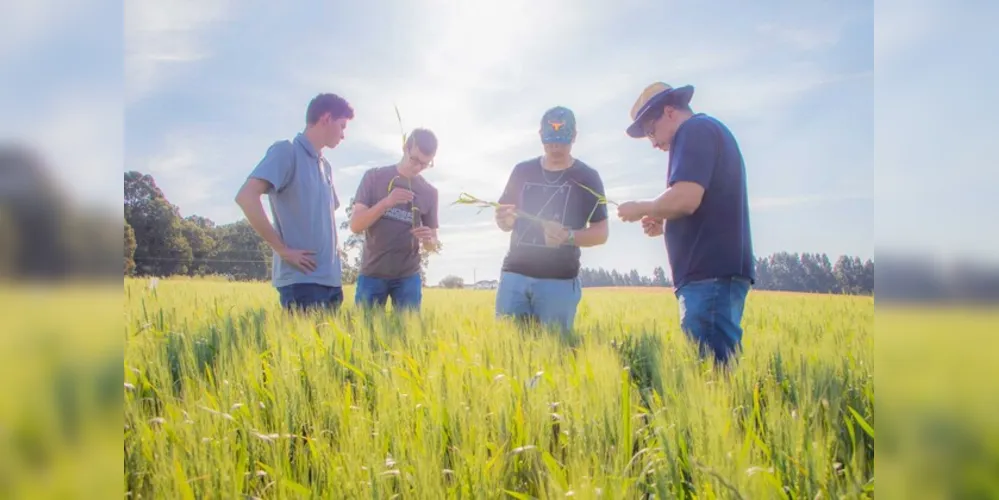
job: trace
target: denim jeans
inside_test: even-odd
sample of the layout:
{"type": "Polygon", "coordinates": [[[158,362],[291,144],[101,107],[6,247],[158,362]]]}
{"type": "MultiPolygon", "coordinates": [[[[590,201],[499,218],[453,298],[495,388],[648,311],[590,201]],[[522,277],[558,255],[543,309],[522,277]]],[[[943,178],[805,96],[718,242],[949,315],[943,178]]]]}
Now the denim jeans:
{"type": "Polygon", "coordinates": [[[420,274],[415,274],[404,278],[384,279],[363,275],[359,275],[356,283],[355,304],[361,306],[370,307],[376,305],[380,307],[384,307],[389,297],[391,297],[393,309],[398,310],[405,308],[419,310],[422,302],[422,282],[420,274]]]}
{"type": "Polygon", "coordinates": [[[700,354],[703,358],[709,353],[713,354],[716,363],[724,365],[741,350],[741,341],[743,333],[741,322],[746,298],[750,288],[749,280],[742,278],[716,278],[694,281],[684,285],[675,292],[679,302],[679,311],[682,330],[698,344],[700,354]]]}
{"type": "Polygon", "coordinates": [[[577,307],[581,298],[581,283],[578,277],[573,279],[541,279],[510,272],[502,272],[498,286],[496,300],[496,316],[514,316],[520,319],[534,318],[547,325],[557,325],[567,332],[573,328],[577,307]]]}
{"type": "Polygon", "coordinates": [[[289,310],[302,310],[322,308],[335,311],[339,309],[343,301],[343,295],[342,288],[309,283],[297,283],[276,288],[278,289],[281,306],[289,310]]]}

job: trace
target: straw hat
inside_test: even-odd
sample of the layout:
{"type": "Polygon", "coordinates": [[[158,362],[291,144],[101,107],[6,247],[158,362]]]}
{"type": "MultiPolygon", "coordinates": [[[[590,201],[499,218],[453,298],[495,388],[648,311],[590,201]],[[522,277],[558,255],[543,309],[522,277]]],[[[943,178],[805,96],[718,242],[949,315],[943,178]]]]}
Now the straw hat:
{"type": "Polygon", "coordinates": [[[633,123],[625,130],[629,136],[635,138],[645,138],[641,124],[647,113],[652,109],[670,104],[688,105],[694,92],[694,87],[690,85],[674,88],[664,82],[656,82],[647,86],[638,97],[631,110],[631,116],[633,123]]]}

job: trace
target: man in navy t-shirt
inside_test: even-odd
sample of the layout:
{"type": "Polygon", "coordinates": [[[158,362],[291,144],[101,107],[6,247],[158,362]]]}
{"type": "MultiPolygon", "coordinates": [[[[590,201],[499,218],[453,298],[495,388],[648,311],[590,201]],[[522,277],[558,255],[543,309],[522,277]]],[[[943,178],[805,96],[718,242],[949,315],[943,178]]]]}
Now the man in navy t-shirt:
{"type": "Polygon", "coordinates": [[[619,205],[618,216],[626,222],[641,221],[646,235],[657,237],[664,234],[675,291],[679,303],[682,329],[697,341],[702,355],[711,352],[719,364],[726,364],[741,348],[742,331],[741,320],[748,291],[755,282],[755,261],[752,247],[745,165],[737,142],[727,127],[715,118],[691,111],[689,104],[694,89],[690,86],[674,89],[660,82],[648,86],[635,102],[631,114],[633,122],[626,132],[633,138],[649,138],[654,147],[669,153],[667,190],[654,200],[632,201],[619,205]]]}

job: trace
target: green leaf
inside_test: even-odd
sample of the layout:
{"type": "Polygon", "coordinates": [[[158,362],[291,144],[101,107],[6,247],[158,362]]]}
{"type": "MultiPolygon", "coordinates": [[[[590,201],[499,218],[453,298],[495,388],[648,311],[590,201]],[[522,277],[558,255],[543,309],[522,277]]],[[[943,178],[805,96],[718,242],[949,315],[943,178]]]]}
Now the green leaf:
{"type": "Polygon", "coordinates": [[[874,438],[874,430],[858,412],[854,408],[847,406],[848,410],[852,413],[856,420],[858,424],[871,438],[874,438]]]}

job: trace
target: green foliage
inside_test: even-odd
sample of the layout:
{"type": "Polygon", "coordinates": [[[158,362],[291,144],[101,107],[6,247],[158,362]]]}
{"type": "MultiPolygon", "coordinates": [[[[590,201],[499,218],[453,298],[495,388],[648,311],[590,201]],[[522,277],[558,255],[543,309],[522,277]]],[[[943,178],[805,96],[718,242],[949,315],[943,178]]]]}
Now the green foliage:
{"type": "Polygon", "coordinates": [[[128,276],[132,275],[135,269],[134,255],[136,247],[136,242],[134,232],[126,220],[124,223],[124,275],[128,276]]]}
{"type": "Polygon", "coordinates": [[[448,275],[440,281],[440,286],[444,288],[458,289],[464,287],[464,281],[461,277],[453,275],[448,275]]]}
{"type": "Polygon", "coordinates": [[[192,249],[184,234],[184,224],[177,207],[169,203],[151,176],[132,171],[124,174],[125,219],[133,229],[136,241],[136,250],[134,256],[137,275],[167,276],[179,274],[187,274],[193,259],[192,249]]]}
{"type": "Polygon", "coordinates": [[[125,492],[134,497],[192,497],[477,498],[547,498],[637,498],[653,493],[658,498],[873,498],[874,480],[873,299],[862,297],[752,293],[745,316],[746,350],[731,374],[718,373],[701,360],[678,327],[677,304],[668,290],[649,288],[644,291],[592,290],[583,294],[573,343],[553,332],[519,330],[517,323],[493,318],[494,292],[434,289],[425,291],[425,309],[420,315],[362,314],[349,301],[338,315],[283,313],[268,285],[164,280],[150,291],[144,281],[126,279],[125,322],[125,398],[125,492]]]}

